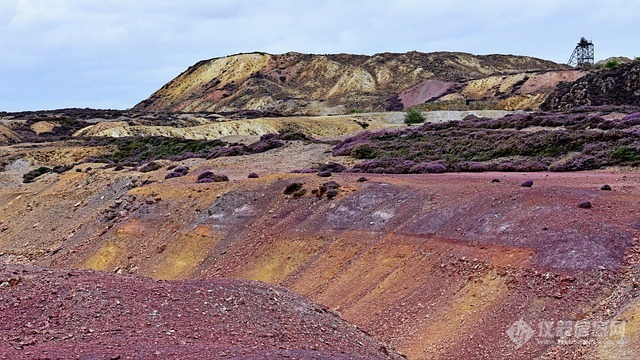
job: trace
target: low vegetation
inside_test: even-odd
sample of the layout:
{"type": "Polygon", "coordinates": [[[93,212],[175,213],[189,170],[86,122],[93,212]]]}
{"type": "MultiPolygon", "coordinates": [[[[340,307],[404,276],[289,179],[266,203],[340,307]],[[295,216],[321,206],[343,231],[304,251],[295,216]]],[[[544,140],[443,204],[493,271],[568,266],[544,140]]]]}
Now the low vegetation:
{"type": "Polygon", "coordinates": [[[46,167],[39,167],[35,169],[30,171],[23,175],[23,183],[29,183],[34,182],[36,178],[47,173],[54,171],[50,168],[46,167]]]}
{"type": "Polygon", "coordinates": [[[610,60],[605,63],[605,68],[610,69],[612,69],[616,68],[621,65],[620,61],[616,60],[610,60]]]}
{"type": "Polygon", "coordinates": [[[354,166],[352,171],[370,173],[435,173],[447,171],[566,171],[594,169],[614,165],[640,165],[640,133],[637,127],[640,123],[640,113],[636,113],[619,120],[606,120],[602,117],[579,114],[513,114],[512,115],[497,119],[482,119],[470,116],[463,120],[444,123],[428,123],[416,128],[361,133],[343,141],[334,148],[333,154],[337,156],[351,156],[364,161],[354,166]]]}
{"type": "Polygon", "coordinates": [[[414,124],[421,123],[425,121],[425,118],[419,110],[414,108],[409,108],[405,114],[404,121],[405,124],[414,124]]]}
{"type": "Polygon", "coordinates": [[[153,136],[149,137],[97,138],[88,139],[87,146],[110,146],[115,147],[114,151],[96,158],[85,159],[91,162],[102,162],[116,165],[135,166],[141,165],[150,161],[165,159],[176,161],[180,161],[192,158],[205,158],[210,159],[228,156],[248,155],[263,152],[284,146],[286,141],[301,140],[309,140],[307,136],[298,132],[286,132],[278,134],[265,134],[256,142],[248,145],[236,143],[229,144],[219,140],[196,140],[153,136]]]}

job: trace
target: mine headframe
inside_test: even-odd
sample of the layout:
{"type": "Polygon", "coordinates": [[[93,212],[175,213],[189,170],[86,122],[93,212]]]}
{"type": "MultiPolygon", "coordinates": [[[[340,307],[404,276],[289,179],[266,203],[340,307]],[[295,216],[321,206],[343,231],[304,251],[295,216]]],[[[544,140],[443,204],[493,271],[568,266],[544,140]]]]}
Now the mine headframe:
{"type": "Polygon", "coordinates": [[[594,65],[594,45],[592,41],[588,40],[583,36],[580,41],[577,45],[570,58],[567,65],[580,67],[585,66],[590,66],[594,65]]]}

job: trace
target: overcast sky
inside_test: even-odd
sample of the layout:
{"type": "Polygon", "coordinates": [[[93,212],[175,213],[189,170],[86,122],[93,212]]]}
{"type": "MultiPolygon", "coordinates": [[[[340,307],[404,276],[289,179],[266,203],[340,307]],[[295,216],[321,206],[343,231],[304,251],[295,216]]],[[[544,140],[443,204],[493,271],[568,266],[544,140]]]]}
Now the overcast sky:
{"type": "Polygon", "coordinates": [[[372,54],[381,52],[432,51],[461,51],[479,54],[494,53],[528,55],[565,63],[582,35],[594,40],[597,60],[613,56],[640,56],[637,19],[640,12],[640,1],[634,0],[485,0],[481,1],[443,0],[436,1],[388,0],[314,0],[64,0],[0,0],[0,111],[10,111],[80,107],[125,109],[132,107],[197,61],[242,52],[262,51],[272,53],[293,51],[309,53],[345,53],[372,54]]]}

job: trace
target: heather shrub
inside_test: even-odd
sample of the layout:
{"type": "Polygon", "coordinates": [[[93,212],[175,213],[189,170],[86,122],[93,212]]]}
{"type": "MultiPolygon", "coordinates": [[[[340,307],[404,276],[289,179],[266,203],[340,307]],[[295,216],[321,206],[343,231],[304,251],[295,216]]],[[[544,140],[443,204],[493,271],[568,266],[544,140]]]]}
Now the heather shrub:
{"type": "Polygon", "coordinates": [[[367,160],[353,167],[353,172],[392,173],[403,173],[428,171],[419,167],[427,163],[440,163],[449,171],[570,171],[574,169],[590,169],[619,164],[633,164],[640,159],[638,152],[640,148],[640,131],[636,128],[640,123],[640,113],[631,114],[620,120],[606,120],[600,116],[580,113],[572,114],[537,114],[516,114],[497,119],[486,119],[469,116],[464,120],[441,123],[426,123],[419,127],[359,133],[338,143],[333,150],[334,156],[347,156],[367,160]],[[531,131],[520,131],[532,127],[536,127],[531,131]]]}
{"type": "Polygon", "coordinates": [[[386,100],[385,103],[385,111],[402,111],[404,107],[404,105],[400,99],[398,94],[394,93],[395,94],[391,94],[386,100]]]}
{"type": "Polygon", "coordinates": [[[326,189],[337,189],[341,187],[340,184],[335,181],[329,181],[322,184],[320,186],[326,189]]]}
{"type": "Polygon", "coordinates": [[[197,180],[205,179],[206,178],[211,178],[215,175],[214,174],[212,171],[208,170],[198,175],[197,180]]]}
{"type": "Polygon", "coordinates": [[[485,163],[473,162],[468,162],[470,163],[466,163],[465,171],[474,172],[483,172],[490,171],[490,169],[489,165],[485,163]]]}
{"type": "Polygon", "coordinates": [[[249,146],[250,151],[253,153],[259,153],[284,146],[285,144],[282,140],[276,139],[271,139],[267,140],[261,140],[257,142],[250,145],[249,146]]]}
{"type": "Polygon", "coordinates": [[[59,174],[61,174],[70,170],[75,166],[73,165],[58,165],[53,167],[52,172],[59,174]]]}
{"type": "Polygon", "coordinates": [[[217,140],[195,140],[152,136],[150,137],[99,138],[92,139],[93,144],[106,146],[111,145],[116,145],[116,150],[112,153],[104,155],[100,158],[103,162],[106,160],[118,163],[123,163],[128,162],[139,163],[144,161],[164,159],[172,159],[179,161],[193,157],[206,157],[207,153],[224,145],[223,141],[217,140]]]}
{"type": "Polygon", "coordinates": [[[447,171],[447,168],[443,164],[436,162],[424,162],[415,165],[410,168],[410,172],[413,173],[423,174],[426,173],[443,173],[447,171]]]}
{"type": "Polygon", "coordinates": [[[386,159],[378,159],[365,161],[355,165],[352,171],[354,172],[375,173],[407,174],[411,172],[411,168],[415,165],[415,162],[398,158],[388,158],[386,159]]]}
{"type": "Polygon", "coordinates": [[[198,175],[196,183],[204,183],[221,182],[225,182],[229,181],[229,179],[226,175],[216,174],[211,171],[208,170],[198,175]]]}
{"type": "Polygon", "coordinates": [[[303,133],[299,131],[287,131],[280,133],[278,137],[280,140],[287,141],[293,141],[297,140],[298,141],[309,140],[309,138],[303,133]]]}
{"type": "Polygon", "coordinates": [[[312,168],[306,168],[304,169],[290,171],[293,173],[310,174],[308,173],[318,173],[319,171],[318,169],[312,168]]]}
{"type": "Polygon", "coordinates": [[[371,159],[375,158],[378,154],[377,150],[372,147],[371,145],[367,144],[359,144],[354,147],[350,150],[350,155],[357,159],[371,159]]]}
{"type": "Polygon", "coordinates": [[[198,184],[202,184],[211,183],[217,182],[212,178],[201,178],[203,179],[199,179],[195,182],[198,184]]]}
{"type": "Polygon", "coordinates": [[[292,195],[294,198],[298,198],[303,196],[307,193],[307,189],[303,188],[292,193],[292,195]]]}
{"type": "Polygon", "coordinates": [[[331,200],[335,198],[339,193],[339,190],[337,189],[329,189],[328,191],[327,189],[326,195],[327,199],[331,200]]]}
{"type": "Polygon", "coordinates": [[[23,183],[29,183],[34,182],[36,178],[52,171],[52,169],[47,167],[39,167],[35,169],[30,171],[23,175],[23,183]]]}
{"type": "Polygon", "coordinates": [[[152,161],[143,165],[139,170],[141,172],[145,173],[155,171],[160,169],[161,167],[160,165],[155,162],[152,161]]]}
{"type": "Polygon", "coordinates": [[[639,112],[628,115],[621,120],[621,122],[624,126],[625,127],[629,127],[633,126],[640,125],[640,112],[639,112]]]}
{"type": "Polygon", "coordinates": [[[165,176],[165,179],[177,178],[182,177],[188,174],[190,168],[182,166],[178,166],[172,169],[174,170],[165,176]]]}
{"type": "Polygon", "coordinates": [[[340,173],[346,170],[346,168],[342,165],[338,163],[334,162],[327,162],[329,163],[322,164],[317,167],[318,171],[327,171],[335,173],[340,173]]]}
{"type": "Polygon", "coordinates": [[[283,194],[288,195],[292,194],[297,191],[298,191],[303,188],[303,184],[299,182],[295,182],[288,185],[287,186],[283,192],[283,194]]]}

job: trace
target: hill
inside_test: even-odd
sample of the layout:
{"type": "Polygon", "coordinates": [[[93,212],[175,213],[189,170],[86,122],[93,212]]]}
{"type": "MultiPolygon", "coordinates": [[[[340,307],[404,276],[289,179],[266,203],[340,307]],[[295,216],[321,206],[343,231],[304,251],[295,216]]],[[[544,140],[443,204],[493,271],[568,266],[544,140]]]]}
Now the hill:
{"type": "Polygon", "coordinates": [[[611,106],[629,105],[634,106],[640,106],[640,62],[634,62],[626,64],[620,65],[615,68],[594,72],[574,82],[562,83],[555,92],[547,99],[541,108],[549,110],[560,110],[565,111],[580,107],[611,106]]]}
{"type": "MultiPolygon", "coordinates": [[[[501,87],[511,89],[513,85],[521,86],[527,79],[506,76],[514,73],[543,72],[550,70],[569,70],[566,66],[530,57],[506,55],[488,55],[480,56],[463,53],[438,52],[434,53],[409,52],[405,53],[384,53],[371,56],[342,54],[330,55],[316,55],[296,53],[277,55],[262,53],[242,54],[202,61],[191,67],[134,108],[139,111],[206,112],[223,112],[245,110],[273,111],[285,114],[322,114],[361,111],[402,110],[402,108],[449,95],[446,99],[451,99],[471,81],[495,75],[504,76],[507,83],[501,87]]],[[[491,86],[497,85],[493,78],[491,86]]]]}

